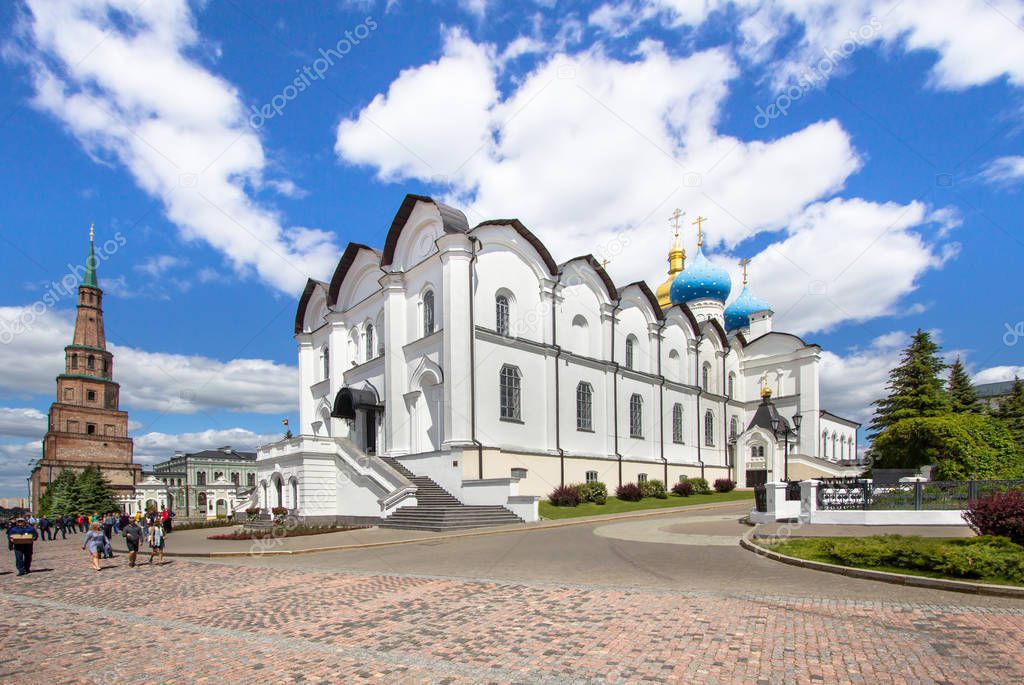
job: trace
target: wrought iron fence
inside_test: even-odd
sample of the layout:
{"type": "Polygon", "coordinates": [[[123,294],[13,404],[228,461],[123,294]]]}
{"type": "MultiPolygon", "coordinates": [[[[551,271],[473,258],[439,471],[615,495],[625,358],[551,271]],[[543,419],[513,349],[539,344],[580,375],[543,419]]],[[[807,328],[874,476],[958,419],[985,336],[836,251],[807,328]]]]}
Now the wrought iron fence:
{"type": "Polygon", "coordinates": [[[799,481],[787,481],[786,496],[786,501],[801,501],[801,487],[799,481]]]}
{"type": "Polygon", "coordinates": [[[829,479],[819,482],[817,494],[818,509],[831,510],[960,510],[968,508],[970,502],[982,496],[1024,488],[1024,480],[984,481],[942,481],[926,482],[922,481],[901,483],[876,487],[870,480],[853,481],[829,479]]]}
{"type": "Polygon", "coordinates": [[[767,490],[766,485],[762,484],[754,487],[755,507],[758,512],[767,512],[767,490]]]}

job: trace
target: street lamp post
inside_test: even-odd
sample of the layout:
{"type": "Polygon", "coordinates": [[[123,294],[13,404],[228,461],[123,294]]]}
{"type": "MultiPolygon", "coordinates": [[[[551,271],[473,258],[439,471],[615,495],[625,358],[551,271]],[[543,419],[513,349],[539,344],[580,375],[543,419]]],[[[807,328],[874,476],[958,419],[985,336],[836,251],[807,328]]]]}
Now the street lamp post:
{"type": "Polygon", "coordinates": [[[790,428],[788,422],[784,422],[776,411],[771,418],[771,427],[776,440],[782,435],[784,443],[784,478],[787,484],[789,480],[788,473],[788,453],[790,436],[797,437],[802,420],[802,416],[798,411],[793,417],[793,428],[790,428]]]}

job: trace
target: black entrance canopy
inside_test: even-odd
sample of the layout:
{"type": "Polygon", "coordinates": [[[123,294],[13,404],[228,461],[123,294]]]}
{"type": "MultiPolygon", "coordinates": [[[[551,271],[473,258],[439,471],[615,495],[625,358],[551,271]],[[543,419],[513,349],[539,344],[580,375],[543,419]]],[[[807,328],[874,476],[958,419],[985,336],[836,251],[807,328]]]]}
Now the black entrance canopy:
{"type": "Polygon", "coordinates": [[[375,393],[371,390],[365,389],[361,390],[346,387],[339,390],[336,396],[331,414],[333,418],[350,419],[355,419],[357,408],[383,409],[383,406],[379,404],[375,393]]]}

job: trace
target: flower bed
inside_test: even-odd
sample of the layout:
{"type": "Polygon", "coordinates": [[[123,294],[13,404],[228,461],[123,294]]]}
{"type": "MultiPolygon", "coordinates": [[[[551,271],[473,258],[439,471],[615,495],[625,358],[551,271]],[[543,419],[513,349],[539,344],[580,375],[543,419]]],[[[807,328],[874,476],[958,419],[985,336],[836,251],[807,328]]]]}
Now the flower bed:
{"type": "Polygon", "coordinates": [[[264,530],[252,530],[208,536],[209,540],[252,540],[286,538],[349,531],[373,527],[368,525],[354,526],[327,526],[321,527],[300,525],[292,527],[275,525],[264,530]]]}

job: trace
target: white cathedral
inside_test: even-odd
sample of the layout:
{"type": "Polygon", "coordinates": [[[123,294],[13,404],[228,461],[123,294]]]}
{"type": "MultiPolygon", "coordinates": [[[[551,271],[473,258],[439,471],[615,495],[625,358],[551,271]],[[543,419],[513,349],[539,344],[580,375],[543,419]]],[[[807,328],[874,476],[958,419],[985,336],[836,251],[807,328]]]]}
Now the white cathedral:
{"type": "Polygon", "coordinates": [[[283,507],[306,519],[365,520],[400,527],[447,528],[537,519],[537,501],[560,484],[600,480],[613,492],[619,484],[660,478],[670,486],[685,477],[730,478],[745,488],[767,481],[856,474],[858,424],[823,410],[819,392],[820,346],[772,329],[772,310],[746,287],[730,305],[731,277],[702,254],[698,219],[698,248],[688,266],[677,236],[669,257],[668,279],[654,292],[642,281],[618,287],[595,258],[588,254],[557,264],[541,241],[517,219],[489,220],[471,228],[464,213],[425,196],[407,195],[394,218],[381,251],[358,243],[347,246],[329,283],[309,280],[301,297],[293,326],[299,360],[299,423],[294,437],[258,449],[256,501],[264,509],[283,507]]]}

